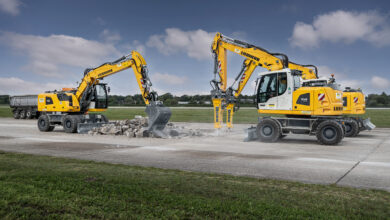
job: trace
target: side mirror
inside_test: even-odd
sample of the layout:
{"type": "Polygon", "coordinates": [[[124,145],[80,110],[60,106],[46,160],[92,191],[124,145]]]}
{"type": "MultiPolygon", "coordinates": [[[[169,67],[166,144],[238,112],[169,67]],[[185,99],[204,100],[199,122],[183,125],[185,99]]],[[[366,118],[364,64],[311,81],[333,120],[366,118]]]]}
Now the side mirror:
{"type": "Polygon", "coordinates": [[[110,93],[110,89],[111,90],[109,86],[107,89],[108,93],[110,93]]]}

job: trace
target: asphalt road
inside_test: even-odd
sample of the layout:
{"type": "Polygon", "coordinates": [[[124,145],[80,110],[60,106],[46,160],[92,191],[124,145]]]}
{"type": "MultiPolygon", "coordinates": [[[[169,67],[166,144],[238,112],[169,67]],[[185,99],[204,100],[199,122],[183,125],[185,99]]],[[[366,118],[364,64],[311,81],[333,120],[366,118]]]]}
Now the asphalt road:
{"type": "Polygon", "coordinates": [[[17,120],[3,117],[0,121],[0,150],[7,151],[56,156],[124,164],[195,171],[208,172],[299,181],[309,183],[333,184],[357,187],[382,189],[390,191],[390,129],[379,129],[369,132],[362,132],[360,136],[355,138],[345,138],[339,146],[328,146],[318,145],[314,137],[303,135],[291,135],[277,143],[243,142],[245,135],[243,129],[250,125],[238,125],[230,132],[225,131],[215,132],[211,124],[190,123],[180,123],[180,125],[196,128],[203,128],[204,137],[189,137],[178,139],[160,139],[152,138],[130,139],[124,136],[94,136],[64,133],[61,128],[56,128],[55,132],[43,133],[38,131],[35,120],[17,120]]]}

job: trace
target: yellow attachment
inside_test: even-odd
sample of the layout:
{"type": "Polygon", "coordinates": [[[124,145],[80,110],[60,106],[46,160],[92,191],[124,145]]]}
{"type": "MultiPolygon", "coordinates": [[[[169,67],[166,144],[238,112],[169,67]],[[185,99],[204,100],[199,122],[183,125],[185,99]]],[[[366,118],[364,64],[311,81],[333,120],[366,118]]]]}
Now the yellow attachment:
{"type": "Polygon", "coordinates": [[[222,126],[223,116],[222,103],[222,99],[218,98],[214,98],[212,99],[214,111],[214,127],[217,128],[221,128],[222,126]]]}
{"type": "Polygon", "coordinates": [[[226,108],[226,124],[228,128],[233,128],[233,121],[234,107],[234,103],[229,103],[226,108]]]}

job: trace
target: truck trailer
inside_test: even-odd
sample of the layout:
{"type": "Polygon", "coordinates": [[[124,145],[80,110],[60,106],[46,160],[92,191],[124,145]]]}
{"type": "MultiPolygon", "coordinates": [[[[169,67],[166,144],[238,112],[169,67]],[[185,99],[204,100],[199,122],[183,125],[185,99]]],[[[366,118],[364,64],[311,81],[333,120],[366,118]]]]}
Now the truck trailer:
{"type": "Polygon", "coordinates": [[[39,115],[38,108],[38,95],[23,95],[19,96],[11,96],[10,99],[10,109],[11,107],[13,113],[13,117],[16,119],[27,119],[38,118],[40,114],[39,115]]]}

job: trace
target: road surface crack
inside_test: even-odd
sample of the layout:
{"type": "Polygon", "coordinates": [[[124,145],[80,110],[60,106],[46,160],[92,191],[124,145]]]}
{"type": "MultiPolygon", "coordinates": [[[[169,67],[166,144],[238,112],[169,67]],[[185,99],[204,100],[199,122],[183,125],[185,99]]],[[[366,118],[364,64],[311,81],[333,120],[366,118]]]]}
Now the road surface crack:
{"type": "Polygon", "coordinates": [[[344,174],[334,183],[337,184],[342,180],[354,169],[362,162],[364,161],[380,147],[387,139],[388,138],[384,138],[363,158],[360,160],[353,166],[344,174]]]}

